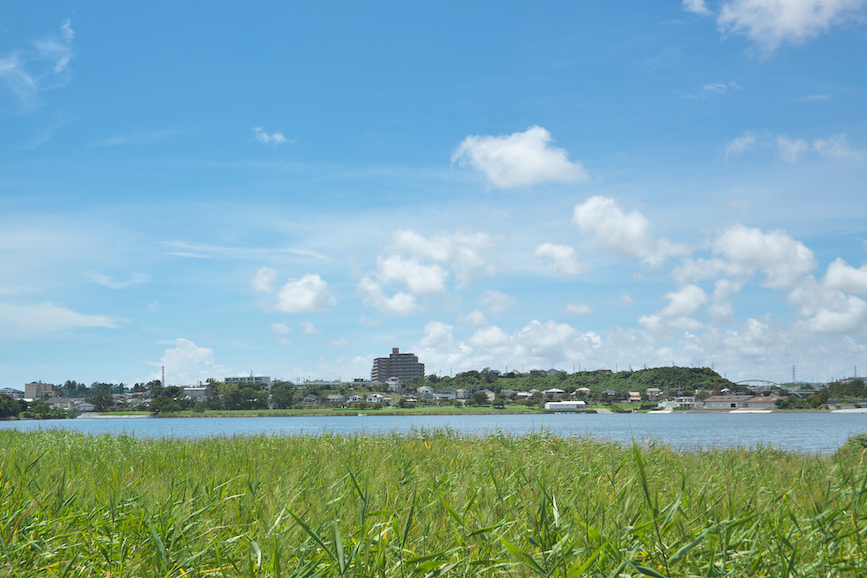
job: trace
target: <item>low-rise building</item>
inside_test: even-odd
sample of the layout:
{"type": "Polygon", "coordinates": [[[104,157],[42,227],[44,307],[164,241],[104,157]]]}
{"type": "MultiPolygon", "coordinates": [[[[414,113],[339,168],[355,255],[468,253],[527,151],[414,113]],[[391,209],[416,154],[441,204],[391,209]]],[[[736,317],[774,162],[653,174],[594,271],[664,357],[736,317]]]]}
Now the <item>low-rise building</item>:
{"type": "Polygon", "coordinates": [[[628,393],[627,391],[627,401],[630,402],[641,402],[641,396],[640,392],[633,391],[629,391],[628,393]]]}
{"type": "Polygon", "coordinates": [[[546,402],[544,406],[546,410],[568,410],[585,409],[585,402],[580,400],[574,400],[572,401],[554,401],[546,402]]]}

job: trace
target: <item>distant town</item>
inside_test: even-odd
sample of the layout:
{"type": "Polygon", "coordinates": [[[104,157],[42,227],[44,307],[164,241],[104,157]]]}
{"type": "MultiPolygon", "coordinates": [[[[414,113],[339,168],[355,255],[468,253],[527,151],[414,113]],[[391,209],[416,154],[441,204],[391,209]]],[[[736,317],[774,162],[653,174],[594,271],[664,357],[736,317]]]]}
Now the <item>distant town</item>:
{"type": "Polygon", "coordinates": [[[321,410],[347,409],[360,410],[465,407],[545,411],[629,412],[638,411],[759,411],[792,409],[827,410],[867,407],[867,388],[860,377],[845,378],[824,384],[791,383],[781,384],[764,381],[733,383],[709,368],[663,367],[613,372],[607,368],[569,373],[558,369],[502,372],[488,368],[447,376],[425,375],[425,368],[416,355],[393,349],[390,355],[373,360],[370,379],[360,377],[348,382],[317,380],[290,381],[261,376],[227,376],[220,380],[215,378],[193,385],[164,385],[160,379],[128,386],[96,382],[90,385],[69,381],[59,385],[38,381],[25,384],[23,391],[12,388],[0,389],[0,417],[31,419],[65,418],[96,413],[195,414],[222,411],[321,410]]]}

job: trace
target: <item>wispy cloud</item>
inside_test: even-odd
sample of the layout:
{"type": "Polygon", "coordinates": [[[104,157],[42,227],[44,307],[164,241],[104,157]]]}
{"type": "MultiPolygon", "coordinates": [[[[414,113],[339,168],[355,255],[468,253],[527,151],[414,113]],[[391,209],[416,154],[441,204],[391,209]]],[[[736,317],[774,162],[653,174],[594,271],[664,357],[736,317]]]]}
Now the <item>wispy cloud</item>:
{"type": "Polygon", "coordinates": [[[58,304],[48,302],[40,304],[18,304],[0,303],[0,327],[12,330],[30,332],[55,332],[75,328],[117,328],[118,319],[102,315],[93,315],[78,313],[58,304]]]}
{"type": "Polygon", "coordinates": [[[177,134],[177,131],[172,130],[162,131],[153,131],[147,130],[126,134],[122,134],[90,143],[87,147],[106,147],[149,143],[158,140],[177,134]]]}
{"type": "Polygon", "coordinates": [[[71,80],[72,76],[69,65],[73,57],[72,44],[74,33],[71,24],[71,20],[67,19],[61,26],[59,37],[47,37],[33,42],[30,48],[16,50],[0,58],[0,77],[5,83],[7,87],[16,97],[22,111],[28,112],[43,104],[41,93],[46,90],[63,86],[71,80]]]}
{"type": "Polygon", "coordinates": [[[228,247],[180,241],[168,241],[163,243],[175,250],[169,250],[168,255],[196,258],[243,259],[261,258],[266,255],[285,254],[312,257],[324,260],[330,260],[329,258],[315,251],[303,249],[285,248],[258,248],[228,247]]]}
{"type": "Polygon", "coordinates": [[[732,91],[738,91],[743,90],[743,87],[733,81],[727,83],[717,82],[709,83],[701,85],[696,91],[686,94],[687,97],[695,99],[702,99],[713,96],[723,95],[732,91]]]}
{"type": "Polygon", "coordinates": [[[133,286],[147,281],[149,277],[145,274],[139,273],[132,273],[127,281],[115,281],[112,276],[93,271],[88,275],[93,281],[97,283],[113,289],[121,289],[133,286]]]}
{"type": "Polygon", "coordinates": [[[253,139],[258,142],[268,145],[276,146],[284,144],[294,144],[295,140],[289,140],[279,131],[271,133],[270,134],[262,129],[262,127],[252,127],[253,135],[253,139]]]}

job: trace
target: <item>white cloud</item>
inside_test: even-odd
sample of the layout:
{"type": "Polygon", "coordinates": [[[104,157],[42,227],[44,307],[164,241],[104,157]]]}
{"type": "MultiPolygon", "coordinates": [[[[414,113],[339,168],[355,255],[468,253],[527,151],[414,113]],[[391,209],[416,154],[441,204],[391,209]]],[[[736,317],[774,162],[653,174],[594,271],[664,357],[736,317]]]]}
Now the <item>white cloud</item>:
{"type": "Polygon", "coordinates": [[[568,160],[568,154],[565,150],[551,146],[552,138],[548,131],[538,126],[532,126],[526,131],[497,137],[491,136],[470,136],[464,139],[452,155],[452,161],[464,165],[468,164],[485,175],[490,184],[497,188],[507,189],[548,182],[569,182],[586,181],[588,176],[582,165],[568,160]]]}
{"type": "Polygon", "coordinates": [[[488,322],[484,315],[482,311],[476,309],[461,318],[462,323],[477,328],[484,327],[488,326],[488,322]]]}
{"type": "Polygon", "coordinates": [[[458,288],[465,288],[475,280],[481,271],[490,273],[495,270],[494,255],[496,248],[495,239],[489,234],[477,232],[457,231],[453,233],[439,233],[427,238],[412,230],[400,229],[394,232],[392,250],[397,253],[404,253],[419,260],[427,260],[439,265],[450,267],[455,271],[458,288]]]}
{"type": "Polygon", "coordinates": [[[695,94],[688,94],[692,98],[707,98],[708,96],[721,95],[733,90],[743,90],[743,87],[733,81],[728,83],[724,83],[718,82],[703,84],[695,94]]]}
{"type": "Polygon", "coordinates": [[[17,305],[6,303],[0,303],[0,327],[11,333],[20,329],[26,333],[35,332],[55,332],[79,327],[84,328],[102,327],[111,328],[117,328],[118,319],[100,315],[91,315],[78,313],[60,305],[51,303],[17,305]]]}
{"type": "Polygon", "coordinates": [[[414,295],[403,292],[399,292],[390,297],[386,297],[380,285],[368,276],[361,279],[357,286],[357,291],[361,294],[363,304],[373,307],[379,312],[393,315],[404,316],[412,313],[420,308],[414,295]]]}
{"type": "Polygon", "coordinates": [[[291,279],[279,290],[277,308],[285,313],[319,312],[328,309],[338,301],[331,295],[327,283],[316,274],[308,274],[299,279],[291,279]]]}
{"type": "Polygon", "coordinates": [[[283,323],[271,323],[271,331],[276,333],[283,334],[289,334],[293,332],[293,328],[292,328],[287,325],[283,323]]]}
{"type": "Polygon", "coordinates": [[[765,233],[758,228],[749,228],[738,224],[724,230],[713,242],[714,253],[721,254],[729,260],[729,270],[738,270],[747,275],[753,270],[760,269],[766,277],[763,284],[768,287],[782,289],[791,289],[806,275],[813,271],[817,265],[812,252],[800,242],[795,240],[782,230],[776,230],[765,233]]]}
{"type": "Polygon", "coordinates": [[[127,281],[115,281],[111,276],[96,272],[91,272],[89,275],[92,280],[97,283],[113,289],[122,289],[142,283],[148,280],[148,276],[140,273],[132,273],[127,281]]]}
{"type": "Polygon", "coordinates": [[[688,254],[689,250],[683,245],[664,239],[654,239],[649,232],[649,223],[645,217],[635,209],[627,215],[619,209],[613,199],[600,196],[594,196],[583,203],[577,204],[574,209],[573,221],[588,235],[619,257],[640,259],[650,267],[658,266],[666,259],[671,256],[688,254]]]}
{"type": "Polygon", "coordinates": [[[564,312],[569,315],[583,315],[592,314],[593,310],[588,304],[583,302],[580,302],[576,304],[568,303],[564,308],[564,312]]]}
{"type": "Polygon", "coordinates": [[[381,320],[372,319],[362,315],[358,321],[359,325],[370,328],[377,327],[383,325],[381,320]]]}
{"type": "Polygon", "coordinates": [[[682,6],[685,11],[689,12],[694,13],[701,16],[709,16],[713,14],[706,6],[704,0],[682,0],[682,6]]]}
{"type": "Polygon", "coordinates": [[[634,299],[627,293],[623,292],[618,295],[609,299],[608,302],[613,304],[619,308],[626,308],[631,307],[634,303],[634,299]]]}
{"type": "Polygon", "coordinates": [[[838,258],[828,266],[823,282],[825,286],[850,293],[867,294],[867,264],[863,265],[857,269],[851,266],[842,258],[838,258]]]}
{"type": "Polygon", "coordinates": [[[476,300],[477,303],[488,306],[491,313],[495,315],[505,312],[516,305],[516,300],[512,297],[502,292],[495,290],[485,290],[476,300]]]}
{"type": "Polygon", "coordinates": [[[333,339],[329,342],[329,345],[337,347],[346,347],[351,345],[351,341],[348,340],[342,337],[333,339]]]}
{"type": "Polygon", "coordinates": [[[318,334],[322,333],[322,330],[317,328],[310,322],[301,322],[301,332],[305,334],[311,335],[318,334]]]}
{"type": "Polygon", "coordinates": [[[694,313],[707,299],[705,292],[699,287],[695,285],[688,285],[675,292],[670,292],[665,294],[665,298],[669,300],[669,304],[658,313],[664,317],[679,317],[688,316],[694,313]]]}
{"type": "Polygon", "coordinates": [[[827,31],[831,26],[861,19],[858,12],[866,0],[729,0],[722,4],[717,22],[722,31],[743,34],[762,47],[766,52],[770,52],[786,41],[797,43],[827,31]]]}
{"type": "Polygon", "coordinates": [[[61,27],[61,39],[48,37],[32,42],[32,49],[15,51],[5,57],[0,58],[0,77],[17,97],[22,110],[29,111],[42,104],[40,93],[46,90],[60,87],[67,83],[72,76],[68,66],[73,56],[71,42],[74,36],[74,32],[71,27],[71,21],[67,19],[61,27]],[[50,72],[45,66],[50,67],[50,72]]]}
{"type": "Polygon", "coordinates": [[[785,136],[778,136],[777,141],[778,153],[781,159],[787,162],[793,163],[799,161],[802,155],[809,150],[809,145],[804,139],[790,139],[785,136]]]}
{"type": "MultiPolygon", "coordinates": [[[[214,351],[210,348],[200,347],[187,339],[179,338],[175,341],[175,347],[166,349],[159,362],[148,362],[152,365],[165,367],[167,384],[176,385],[187,385],[202,381],[210,377],[221,379],[233,373],[228,369],[214,362],[214,351]]],[[[151,379],[159,379],[161,371],[156,371],[151,374],[151,379]]]]}
{"type": "Polygon", "coordinates": [[[743,152],[752,147],[756,142],[756,135],[754,131],[748,130],[742,135],[732,140],[726,148],[726,157],[732,154],[738,154],[743,152]]]}
{"type": "Polygon", "coordinates": [[[428,297],[439,297],[445,293],[445,281],[448,276],[448,272],[438,265],[424,265],[415,258],[406,259],[398,255],[393,255],[386,258],[378,258],[378,265],[379,277],[386,283],[398,282],[406,286],[411,292],[428,297]]]}
{"type": "Polygon", "coordinates": [[[275,289],[276,271],[267,267],[263,267],[258,270],[252,281],[252,287],[256,292],[273,293],[275,289]]]}
{"type": "Polygon", "coordinates": [[[825,286],[809,278],[798,287],[792,290],[789,295],[789,302],[797,306],[799,315],[807,318],[797,325],[810,331],[837,334],[850,333],[864,331],[867,320],[867,304],[862,299],[825,286]]]}
{"type": "Polygon", "coordinates": [[[161,311],[161,307],[159,301],[155,300],[146,307],[145,310],[148,313],[158,313],[161,311]]]}
{"type": "Polygon", "coordinates": [[[263,144],[269,144],[273,146],[276,146],[287,143],[292,144],[295,142],[289,140],[280,132],[274,132],[269,134],[260,127],[252,127],[254,141],[255,140],[263,144]]]}
{"type": "Polygon", "coordinates": [[[844,133],[824,139],[816,139],[813,143],[813,150],[817,152],[823,156],[840,160],[864,160],[867,156],[867,152],[860,150],[854,150],[849,147],[847,140],[847,135],[844,133]]]}
{"type": "Polygon", "coordinates": [[[61,30],[63,38],[66,42],[70,42],[74,39],[75,33],[71,25],[71,18],[64,21],[61,27],[61,30]]]}
{"type": "Polygon", "coordinates": [[[430,373],[447,368],[456,367],[460,368],[469,367],[472,348],[462,342],[456,344],[454,341],[453,332],[454,327],[437,321],[431,321],[425,325],[424,336],[412,345],[412,350],[426,363],[426,371],[430,373]]]}
{"type": "Polygon", "coordinates": [[[550,260],[555,270],[559,273],[566,275],[576,275],[581,273],[582,269],[575,256],[576,251],[573,247],[546,242],[536,247],[533,252],[535,257],[550,260]]]}

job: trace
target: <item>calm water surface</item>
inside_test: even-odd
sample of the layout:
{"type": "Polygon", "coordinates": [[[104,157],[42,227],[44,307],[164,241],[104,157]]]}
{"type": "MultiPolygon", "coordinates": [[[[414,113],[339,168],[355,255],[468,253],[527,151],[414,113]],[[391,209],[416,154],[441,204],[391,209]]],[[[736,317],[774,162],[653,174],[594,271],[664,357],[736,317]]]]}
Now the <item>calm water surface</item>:
{"type": "Polygon", "coordinates": [[[744,414],[704,414],[675,413],[669,414],[571,414],[439,416],[279,417],[199,418],[81,418],[72,420],[0,422],[0,428],[24,431],[60,428],[92,434],[126,434],[144,437],[196,438],[220,436],[268,434],[285,435],[302,434],[408,433],[418,429],[448,428],[464,434],[481,435],[498,432],[521,435],[542,430],[564,436],[587,436],[627,443],[634,437],[638,442],[650,438],[680,449],[741,446],[753,447],[759,444],[772,444],[777,447],[811,453],[831,453],[843,444],[850,435],[867,429],[867,414],[798,413],[744,414]]]}

